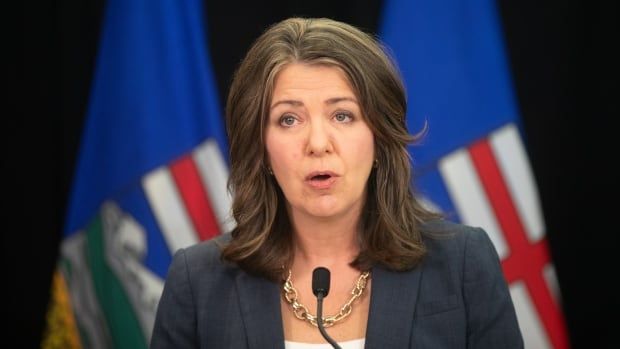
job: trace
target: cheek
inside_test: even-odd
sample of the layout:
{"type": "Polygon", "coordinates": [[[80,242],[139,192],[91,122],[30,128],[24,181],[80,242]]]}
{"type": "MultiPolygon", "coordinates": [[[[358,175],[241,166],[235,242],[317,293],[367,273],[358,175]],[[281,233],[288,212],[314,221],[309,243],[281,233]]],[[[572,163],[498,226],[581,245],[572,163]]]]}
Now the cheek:
{"type": "Polygon", "coordinates": [[[268,161],[268,165],[271,167],[278,163],[278,159],[281,157],[280,153],[280,149],[283,149],[279,141],[278,143],[278,138],[268,129],[265,136],[265,147],[267,155],[268,161]]]}
{"type": "Polygon", "coordinates": [[[373,165],[375,157],[375,151],[374,138],[369,129],[368,132],[361,135],[351,142],[355,144],[354,149],[355,155],[355,159],[360,167],[365,168],[373,165]]]}
{"type": "Polygon", "coordinates": [[[266,147],[269,164],[274,171],[286,171],[292,169],[290,168],[299,157],[299,155],[294,145],[283,137],[273,137],[271,138],[267,138],[266,143],[266,147]]]}

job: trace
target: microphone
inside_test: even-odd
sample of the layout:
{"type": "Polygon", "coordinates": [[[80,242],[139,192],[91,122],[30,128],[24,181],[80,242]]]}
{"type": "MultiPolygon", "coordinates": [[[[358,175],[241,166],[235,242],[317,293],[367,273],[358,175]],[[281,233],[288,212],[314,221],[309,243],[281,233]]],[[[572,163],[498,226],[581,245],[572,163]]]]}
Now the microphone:
{"type": "Polygon", "coordinates": [[[321,334],[329,344],[331,344],[333,348],[338,349],[342,349],[327,333],[324,328],[323,322],[322,309],[323,298],[327,296],[329,292],[330,282],[330,273],[328,269],[323,267],[318,267],[314,269],[312,277],[312,289],[313,293],[317,298],[317,323],[319,330],[321,334]]]}

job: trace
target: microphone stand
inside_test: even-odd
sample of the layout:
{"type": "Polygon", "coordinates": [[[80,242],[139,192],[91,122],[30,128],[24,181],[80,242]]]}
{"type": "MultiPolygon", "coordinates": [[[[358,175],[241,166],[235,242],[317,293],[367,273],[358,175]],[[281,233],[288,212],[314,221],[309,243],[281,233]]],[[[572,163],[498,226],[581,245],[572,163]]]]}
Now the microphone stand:
{"type": "Polygon", "coordinates": [[[320,332],[325,339],[329,344],[331,344],[334,349],[341,349],[341,347],[329,336],[325,330],[323,323],[322,311],[323,297],[323,293],[319,293],[317,296],[317,324],[320,332]]]}
{"type": "Polygon", "coordinates": [[[342,349],[327,333],[324,328],[322,312],[323,298],[327,296],[329,292],[330,284],[330,273],[328,269],[323,267],[318,267],[314,269],[312,279],[312,287],[313,293],[317,298],[317,326],[321,334],[329,344],[331,344],[333,348],[338,349],[342,349]]]}

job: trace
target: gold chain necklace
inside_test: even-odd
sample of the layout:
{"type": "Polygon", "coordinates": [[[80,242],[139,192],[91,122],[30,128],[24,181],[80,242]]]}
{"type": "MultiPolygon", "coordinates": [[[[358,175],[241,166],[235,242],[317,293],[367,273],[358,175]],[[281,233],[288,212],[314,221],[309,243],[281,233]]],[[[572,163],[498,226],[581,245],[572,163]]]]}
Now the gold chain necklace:
{"type": "MultiPolygon", "coordinates": [[[[298,294],[291,281],[291,270],[289,269],[288,276],[283,285],[283,294],[286,301],[292,306],[295,317],[308,322],[313,325],[318,327],[316,316],[311,314],[306,306],[298,302],[298,294]]],[[[337,322],[347,317],[352,312],[352,303],[361,296],[367,283],[370,273],[369,271],[364,271],[359,277],[354,288],[351,292],[352,296],[342,307],[339,313],[329,316],[323,317],[323,321],[324,327],[328,327],[332,326],[337,322]]]]}

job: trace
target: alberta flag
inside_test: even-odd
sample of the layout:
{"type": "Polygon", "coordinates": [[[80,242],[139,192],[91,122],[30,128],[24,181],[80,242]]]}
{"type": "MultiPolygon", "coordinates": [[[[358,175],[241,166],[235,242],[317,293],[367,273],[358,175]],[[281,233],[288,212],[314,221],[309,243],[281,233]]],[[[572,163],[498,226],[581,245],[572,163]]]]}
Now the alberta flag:
{"type": "Polygon", "coordinates": [[[504,273],[509,284],[526,348],[567,348],[568,344],[553,267],[546,244],[544,219],[540,207],[536,186],[524,146],[524,138],[506,57],[498,11],[493,0],[391,0],[386,2],[382,20],[381,39],[391,48],[405,80],[408,92],[408,126],[412,132],[422,130],[426,121],[429,130],[421,145],[410,148],[418,190],[449,217],[467,224],[482,227],[488,232],[500,256],[504,273]]]}
{"type": "Polygon", "coordinates": [[[54,280],[52,305],[48,317],[48,332],[43,343],[43,347],[146,348],[149,342],[156,309],[172,254],[178,249],[232,228],[229,216],[230,199],[226,187],[227,176],[226,142],[218,100],[205,41],[202,4],[200,0],[108,0],[106,9],[85,125],[67,213],[58,269],[54,280]]]}

